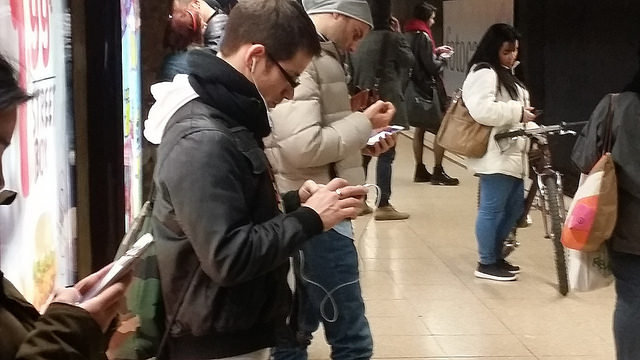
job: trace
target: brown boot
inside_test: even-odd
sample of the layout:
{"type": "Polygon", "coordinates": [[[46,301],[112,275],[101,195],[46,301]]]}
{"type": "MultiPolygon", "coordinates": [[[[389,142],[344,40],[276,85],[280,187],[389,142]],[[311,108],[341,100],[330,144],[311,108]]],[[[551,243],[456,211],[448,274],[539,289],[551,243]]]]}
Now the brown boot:
{"type": "Polygon", "coordinates": [[[410,214],[397,211],[391,204],[384,206],[378,207],[375,212],[375,220],[403,220],[409,218],[410,214]]]}

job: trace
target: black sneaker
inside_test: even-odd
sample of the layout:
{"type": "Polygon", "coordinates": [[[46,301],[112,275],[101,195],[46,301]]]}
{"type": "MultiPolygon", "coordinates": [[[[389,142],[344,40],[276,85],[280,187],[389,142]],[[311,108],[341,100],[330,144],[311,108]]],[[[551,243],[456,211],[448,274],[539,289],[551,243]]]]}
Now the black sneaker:
{"type": "Polygon", "coordinates": [[[511,263],[504,259],[500,259],[497,261],[497,265],[504,269],[513,274],[517,274],[520,273],[520,266],[511,264],[511,263]]]}
{"type": "Polygon", "coordinates": [[[479,263],[474,275],[479,278],[500,281],[514,281],[518,278],[516,275],[511,273],[504,269],[496,263],[488,265],[479,263]]]}

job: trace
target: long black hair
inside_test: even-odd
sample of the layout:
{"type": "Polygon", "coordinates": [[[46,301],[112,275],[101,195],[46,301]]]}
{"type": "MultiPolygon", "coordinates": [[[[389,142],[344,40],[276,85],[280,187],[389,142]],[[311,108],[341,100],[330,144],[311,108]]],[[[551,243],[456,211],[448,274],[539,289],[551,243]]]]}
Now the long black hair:
{"type": "Polygon", "coordinates": [[[504,42],[513,43],[520,40],[521,36],[513,26],[502,23],[498,23],[491,26],[482,37],[474,54],[468,64],[467,74],[473,65],[479,64],[475,70],[490,67],[496,71],[498,78],[498,82],[506,88],[512,99],[517,99],[518,95],[516,84],[524,86],[523,82],[513,74],[511,69],[508,69],[501,65],[499,58],[499,52],[504,42]]]}
{"type": "Polygon", "coordinates": [[[17,79],[15,69],[4,56],[0,53],[0,112],[8,110],[29,100],[32,97],[24,91],[19,85],[17,79]]]}

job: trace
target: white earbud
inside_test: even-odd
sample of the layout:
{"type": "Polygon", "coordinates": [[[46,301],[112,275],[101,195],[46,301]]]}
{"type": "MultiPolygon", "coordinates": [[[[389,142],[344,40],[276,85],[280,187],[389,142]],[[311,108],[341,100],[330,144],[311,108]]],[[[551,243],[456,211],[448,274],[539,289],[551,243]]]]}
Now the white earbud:
{"type": "Polygon", "coordinates": [[[253,73],[255,69],[256,61],[255,62],[255,57],[252,57],[251,73],[253,73]]]}

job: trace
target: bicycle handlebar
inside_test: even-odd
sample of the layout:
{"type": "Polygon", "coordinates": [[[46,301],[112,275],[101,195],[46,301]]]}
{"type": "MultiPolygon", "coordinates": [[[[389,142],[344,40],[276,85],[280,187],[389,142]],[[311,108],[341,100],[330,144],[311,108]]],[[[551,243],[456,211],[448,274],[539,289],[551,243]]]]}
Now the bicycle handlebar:
{"type": "Polygon", "coordinates": [[[580,122],[566,123],[564,122],[558,125],[542,126],[537,128],[529,129],[520,129],[494,135],[494,140],[499,140],[505,138],[509,138],[523,136],[533,136],[539,134],[544,134],[556,132],[566,130],[570,127],[587,124],[587,121],[580,122]]]}

